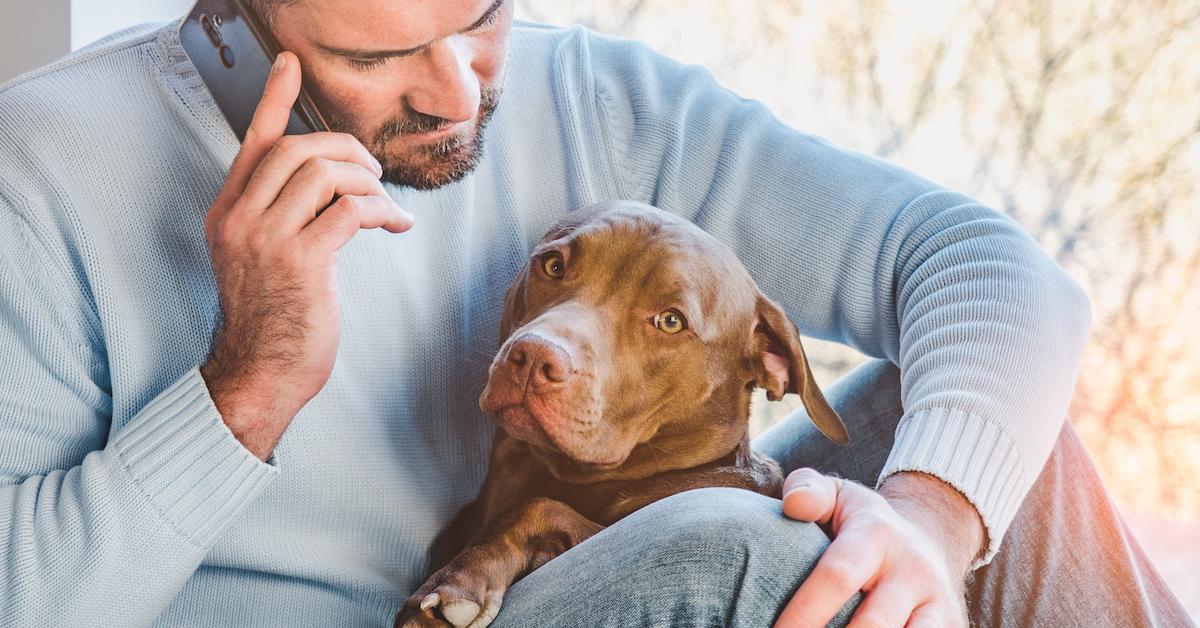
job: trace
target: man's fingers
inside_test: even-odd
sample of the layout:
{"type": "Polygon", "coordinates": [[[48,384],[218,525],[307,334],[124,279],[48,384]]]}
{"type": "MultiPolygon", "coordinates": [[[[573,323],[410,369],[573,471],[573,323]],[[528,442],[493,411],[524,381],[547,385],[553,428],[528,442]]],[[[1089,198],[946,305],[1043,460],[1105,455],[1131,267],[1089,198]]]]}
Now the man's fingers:
{"type": "Polygon", "coordinates": [[[878,573],[884,557],[884,541],[848,523],[838,534],[819,559],[817,565],[795,593],[778,619],[776,626],[790,628],[825,626],[846,602],[878,573]]]}
{"type": "Polygon", "coordinates": [[[903,625],[907,628],[939,628],[943,626],[966,626],[964,620],[960,618],[951,623],[947,623],[948,618],[943,617],[940,607],[935,602],[928,602],[917,607],[913,612],[907,623],[903,625]]]}
{"type": "Polygon", "coordinates": [[[829,522],[835,511],[838,499],[841,480],[823,475],[812,469],[803,468],[792,472],[785,481],[783,489],[783,512],[786,516],[799,520],[824,524],[829,522]]]}
{"type": "Polygon", "coordinates": [[[881,626],[904,626],[908,620],[919,600],[914,589],[915,583],[907,583],[893,579],[883,581],[868,592],[851,619],[848,628],[875,628],[881,626]]]}
{"type": "Polygon", "coordinates": [[[826,625],[856,592],[865,590],[866,596],[851,621],[852,627],[919,625],[965,625],[965,613],[941,596],[946,588],[935,560],[931,560],[923,546],[933,539],[921,539],[919,530],[910,524],[878,493],[852,481],[825,476],[811,469],[800,469],[789,475],[783,486],[783,510],[788,517],[830,525],[833,540],[806,579],[797,590],[777,620],[776,628],[794,628],[826,625]]]}
{"type": "Polygon", "coordinates": [[[413,216],[400,208],[387,197],[346,195],[330,206],[299,233],[305,241],[304,245],[328,251],[335,251],[341,248],[358,230],[381,227],[393,233],[398,233],[409,230],[414,224],[413,216]]]}
{"type": "Polygon", "coordinates": [[[292,52],[284,52],[278,55],[270,73],[261,98],[243,141],[243,150],[248,148],[264,154],[284,135],[293,106],[300,93],[302,76],[298,58],[292,52]]]}
{"type": "Polygon", "coordinates": [[[348,134],[328,132],[319,132],[310,134],[280,137],[261,160],[245,186],[241,202],[249,207],[265,208],[275,203],[284,188],[302,166],[316,157],[355,164],[373,173],[377,180],[382,174],[382,167],[356,137],[348,134]]]}
{"type": "Polygon", "coordinates": [[[238,197],[260,161],[284,134],[292,108],[299,94],[301,86],[301,71],[298,58],[292,52],[282,52],[276,59],[238,155],[234,161],[223,190],[238,197]]]}
{"type": "Polygon", "coordinates": [[[358,196],[376,196],[391,201],[378,178],[371,172],[356,164],[318,158],[314,158],[305,163],[280,193],[277,202],[266,211],[264,216],[271,223],[280,225],[284,233],[296,233],[306,225],[337,196],[347,195],[358,196]]]}

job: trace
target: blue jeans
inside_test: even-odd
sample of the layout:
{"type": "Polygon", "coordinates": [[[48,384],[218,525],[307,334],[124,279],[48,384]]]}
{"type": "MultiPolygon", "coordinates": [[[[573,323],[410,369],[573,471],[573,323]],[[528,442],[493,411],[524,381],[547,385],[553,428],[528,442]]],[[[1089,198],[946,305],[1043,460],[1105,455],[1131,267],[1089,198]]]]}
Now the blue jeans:
{"type": "MultiPolygon", "coordinates": [[[[708,488],[677,494],[643,508],[549,562],[513,585],[493,626],[504,628],[520,626],[769,626],[814,566],[830,539],[816,525],[783,518],[778,500],[738,489],[708,488]]],[[[1065,424],[1046,466],[1020,508],[995,558],[969,578],[966,602],[973,626],[1184,626],[1193,625],[1134,540],[1109,498],[1070,423],[1065,424]]],[[[801,410],[785,419],[754,441],[755,448],[774,457],[788,471],[805,465],[873,486],[891,447],[901,413],[899,371],[888,361],[872,360],[849,373],[826,391],[827,398],[846,422],[855,442],[842,449],[819,435],[801,410]]],[[[860,599],[848,601],[831,625],[845,625],[860,599]]]]}

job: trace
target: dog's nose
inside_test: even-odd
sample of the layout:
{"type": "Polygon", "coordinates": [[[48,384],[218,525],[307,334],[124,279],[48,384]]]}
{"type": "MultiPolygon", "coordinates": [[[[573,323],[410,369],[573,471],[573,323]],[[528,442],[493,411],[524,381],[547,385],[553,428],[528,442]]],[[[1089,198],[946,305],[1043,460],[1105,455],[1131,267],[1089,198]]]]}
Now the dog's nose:
{"type": "Polygon", "coordinates": [[[518,381],[523,383],[526,381],[538,388],[564,382],[570,376],[571,362],[568,353],[559,345],[538,335],[524,333],[511,344],[508,355],[508,363],[518,381]]]}

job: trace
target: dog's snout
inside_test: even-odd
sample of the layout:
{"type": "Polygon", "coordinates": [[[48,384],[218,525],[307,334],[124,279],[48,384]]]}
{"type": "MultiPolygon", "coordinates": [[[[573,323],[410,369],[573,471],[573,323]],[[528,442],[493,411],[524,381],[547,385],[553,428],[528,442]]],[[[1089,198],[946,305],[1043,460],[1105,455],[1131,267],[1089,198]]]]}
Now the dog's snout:
{"type": "Polygon", "coordinates": [[[513,341],[508,354],[508,362],[519,381],[528,381],[537,388],[565,382],[569,377],[571,372],[571,362],[568,353],[559,345],[545,338],[532,334],[525,334],[513,341]]]}

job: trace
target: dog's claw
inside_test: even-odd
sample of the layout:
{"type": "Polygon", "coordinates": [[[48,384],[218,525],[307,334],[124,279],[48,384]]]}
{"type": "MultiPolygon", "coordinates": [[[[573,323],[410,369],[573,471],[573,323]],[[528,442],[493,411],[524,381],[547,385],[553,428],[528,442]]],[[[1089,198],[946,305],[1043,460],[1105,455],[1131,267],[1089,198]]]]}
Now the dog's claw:
{"type": "Polygon", "coordinates": [[[488,597],[482,610],[479,615],[467,628],[487,628],[494,620],[498,615],[502,602],[503,593],[497,592],[488,593],[488,597]]]}
{"type": "Polygon", "coordinates": [[[439,603],[440,599],[438,592],[434,592],[429,594],[423,598],[419,606],[422,611],[427,610],[435,606],[439,603]]]}
{"type": "Polygon", "coordinates": [[[463,628],[469,625],[479,614],[480,610],[480,606],[476,603],[470,600],[453,600],[444,605],[441,610],[442,616],[457,628],[463,628]]]}

